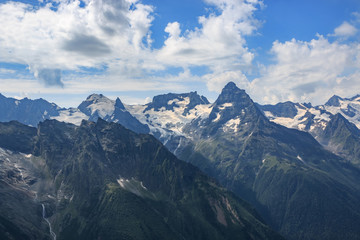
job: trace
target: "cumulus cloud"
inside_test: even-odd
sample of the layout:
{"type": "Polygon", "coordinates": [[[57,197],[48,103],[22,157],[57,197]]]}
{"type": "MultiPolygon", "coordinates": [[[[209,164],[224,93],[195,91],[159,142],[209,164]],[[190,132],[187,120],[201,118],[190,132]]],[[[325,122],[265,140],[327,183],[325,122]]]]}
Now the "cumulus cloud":
{"type": "Polygon", "coordinates": [[[138,0],[86,0],[84,6],[80,6],[80,0],[68,0],[66,1],[58,1],[50,2],[41,7],[17,2],[7,2],[0,4],[0,21],[3,25],[0,29],[0,61],[28,65],[37,78],[45,84],[62,86],[59,71],[64,70],[73,70],[77,71],[83,67],[100,67],[117,61],[126,62],[137,62],[139,66],[145,61],[142,57],[149,46],[143,43],[152,41],[148,35],[152,20],[153,6],[141,4],[138,0]],[[53,82],[46,80],[49,75],[49,69],[57,69],[51,72],[55,78],[53,82]],[[41,73],[45,73],[44,77],[41,73]]]}
{"type": "Polygon", "coordinates": [[[294,39],[282,43],[278,41],[274,42],[271,51],[275,59],[275,64],[268,66],[261,77],[251,82],[249,90],[256,100],[263,103],[275,103],[279,101],[295,101],[306,102],[310,101],[317,104],[323,104],[332,94],[337,94],[342,96],[355,95],[360,87],[359,75],[360,63],[360,43],[349,43],[331,42],[323,36],[319,36],[311,41],[301,41],[294,39]]]}
{"type": "Polygon", "coordinates": [[[344,37],[349,37],[353,36],[357,33],[358,29],[356,27],[349,23],[345,21],[341,25],[336,28],[335,27],[334,33],[329,36],[344,37]]]}
{"type": "Polygon", "coordinates": [[[172,22],[174,23],[168,23],[167,27],[165,28],[165,32],[169,34],[169,38],[173,38],[178,39],[181,33],[180,26],[181,25],[177,22],[172,22]]]}
{"type": "Polygon", "coordinates": [[[161,85],[172,89],[169,84],[184,89],[184,83],[191,80],[200,82],[204,81],[208,82],[207,86],[212,90],[219,90],[219,86],[224,83],[224,79],[232,79],[236,76],[245,77],[244,72],[251,68],[254,55],[247,47],[245,37],[255,33],[260,24],[254,17],[254,12],[263,5],[261,0],[208,0],[204,1],[209,5],[209,13],[198,18],[200,27],[193,29],[184,29],[179,22],[170,22],[164,30],[164,35],[168,35],[164,44],[160,49],[153,49],[150,29],[155,16],[153,6],[144,4],[139,0],[86,0],[81,2],[77,0],[56,0],[45,1],[39,6],[10,1],[0,4],[0,21],[3,25],[0,29],[0,62],[25,64],[43,86],[70,88],[76,86],[85,88],[84,84],[99,89],[104,89],[104,81],[111,86],[122,86],[127,90],[131,85],[133,89],[143,89],[144,85],[151,89],[157,88],[161,85]],[[96,81],[91,81],[87,78],[81,78],[77,75],[78,81],[68,75],[68,71],[82,72],[84,68],[103,68],[107,69],[103,77],[91,75],[96,81]],[[162,77],[157,77],[156,73],[173,66],[182,67],[184,71],[178,75],[162,77]],[[202,78],[192,75],[188,69],[195,66],[206,66],[212,74],[202,78]],[[64,79],[65,71],[69,79],[64,79]]]}
{"type": "Polygon", "coordinates": [[[208,89],[211,91],[217,92],[221,92],[221,89],[230,81],[235,83],[239,88],[245,89],[249,89],[250,85],[250,83],[246,76],[240,71],[229,71],[225,72],[220,72],[216,73],[208,74],[203,77],[206,80],[208,89]]]}
{"type": "Polygon", "coordinates": [[[207,16],[201,16],[197,19],[201,27],[192,30],[188,29],[181,30],[181,25],[177,22],[169,23],[165,29],[169,35],[165,42],[163,47],[158,51],[157,56],[158,61],[168,65],[181,66],[207,66],[214,72],[218,71],[241,70],[245,71],[252,63],[254,55],[247,47],[244,37],[253,34],[259,26],[259,22],[253,17],[254,13],[262,2],[254,0],[252,1],[236,0],[206,0],[207,3],[216,8],[219,13],[212,12],[207,16]]]}

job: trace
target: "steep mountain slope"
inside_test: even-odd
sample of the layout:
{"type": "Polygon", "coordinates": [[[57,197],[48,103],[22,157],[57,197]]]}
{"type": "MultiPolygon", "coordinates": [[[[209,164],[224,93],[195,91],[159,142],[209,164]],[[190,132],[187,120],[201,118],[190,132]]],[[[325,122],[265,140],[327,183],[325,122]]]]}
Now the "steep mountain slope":
{"type": "Polygon", "coordinates": [[[41,206],[35,202],[33,192],[30,191],[28,184],[32,179],[24,170],[21,166],[23,163],[27,163],[27,158],[23,155],[14,153],[10,151],[0,148],[0,218],[0,239],[49,239],[46,221],[43,222],[41,206]]]}
{"type": "Polygon", "coordinates": [[[323,132],[319,134],[318,140],[331,151],[351,161],[354,165],[360,166],[360,131],[354,124],[349,122],[342,114],[339,113],[331,117],[331,118],[323,132]]]}
{"type": "MultiPolygon", "coordinates": [[[[96,123],[85,121],[79,126],[63,123],[53,120],[40,123],[38,130],[14,123],[0,124],[8,139],[15,139],[20,131],[28,141],[25,149],[18,145],[13,146],[13,151],[23,150],[33,155],[24,155],[28,162],[37,163],[44,172],[38,176],[34,174],[32,183],[25,186],[31,188],[37,182],[52,180],[45,187],[37,188],[36,194],[39,202],[45,204],[51,224],[58,239],[281,239],[281,237],[264,225],[252,208],[229,192],[222,188],[191,165],[177,159],[153,137],[149,135],[139,135],[126,129],[119,124],[106,122],[100,119],[96,123]]],[[[30,170],[24,162],[21,167],[25,173],[30,170]]],[[[0,140],[0,147],[9,147],[4,142],[0,140]]],[[[35,207],[27,205],[30,209],[35,207]]]]}
{"type": "Polygon", "coordinates": [[[225,186],[252,203],[269,222],[286,237],[290,239],[356,239],[360,234],[360,230],[356,227],[360,222],[360,208],[357,203],[360,199],[360,187],[358,183],[360,179],[360,171],[342,159],[325,150],[310,134],[281,126],[271,122],[264,116],[245,91],[238,89],[234,83],[228,83],[213,105],[212,111],[207,119],[198,119],[185,127],[185,131],[192,139],[191,143],[183,146],[177,152],[180,159],[189,161],[220,181],[225,186]]]}

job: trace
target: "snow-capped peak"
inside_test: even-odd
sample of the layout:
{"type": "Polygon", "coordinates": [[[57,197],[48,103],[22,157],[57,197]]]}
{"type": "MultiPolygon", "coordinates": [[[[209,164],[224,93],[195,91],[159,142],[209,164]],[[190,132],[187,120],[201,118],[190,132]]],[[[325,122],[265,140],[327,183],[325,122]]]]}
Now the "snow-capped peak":
{"type": "Polygon", "coordinates": [[[91,94],[85,101],[80,104],[78,108],[79,110],[87,115],[98,115],[98,117],[103,118],[112,115],[115,109],[115,101],[108,98],[101,94],[91,94]]]}

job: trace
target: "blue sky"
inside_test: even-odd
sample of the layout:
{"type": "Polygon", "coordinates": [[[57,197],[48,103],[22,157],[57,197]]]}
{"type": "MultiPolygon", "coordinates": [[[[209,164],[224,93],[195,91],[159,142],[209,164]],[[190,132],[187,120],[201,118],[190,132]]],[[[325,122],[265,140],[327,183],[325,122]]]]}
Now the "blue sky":
{"type": "Polygon", "coordinates": [[[275,103],[281,101],[311,102],[321,104],[334,94],[347,97],[360,93],[360,2],[356,0],[268,0],[190,0],[176,1],[154,0],[88,0],[84,1],[68,0],[46,1],[0,1],[0,92],[6,96],[17,97],[44,98],[61,106],[76,106],[91,93],[102,93],[112,98],[119,96],[125,103],[144,103],[155,95],[170,92],[182,92],[197,91],[214,101],[224,85],[230,80],[248,92],[255,101],[262,103],[275,103]]]}

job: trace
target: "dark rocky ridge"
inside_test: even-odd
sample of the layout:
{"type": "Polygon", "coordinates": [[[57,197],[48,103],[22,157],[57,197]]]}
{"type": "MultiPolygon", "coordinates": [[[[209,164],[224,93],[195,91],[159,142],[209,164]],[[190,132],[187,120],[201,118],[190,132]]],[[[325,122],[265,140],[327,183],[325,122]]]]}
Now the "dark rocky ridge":
{"type": "MultiPolygon", "coordinates": [[[[54,230],[57,234],[57,239],[249,239],[283,239],[265,226],[252,208],[229,192],[219,186],[193,166],[177,159],[153,137],[149,135],[139,135],[115,123],[110,123],[99,119],[97,123],[85,121],[79,127],[51,120],[40,123],[38,129],[24,133],[29,141],[28,146],[34,146],[32,153],[40,159],[44,159],[49,176],[53,181],[57,198],[51,217],[54,230]],[[33,140],[33,131],[38,132],[33,140]]],[[[6,135],[10,137],[19,132],[17,124],[13,125],[6,135]]],[[[14,146],[14,151],[21,150],[16,148],[21,146],[14,146]]],[[[0,147],[4,147],[0,141],[0,147]]]]}

